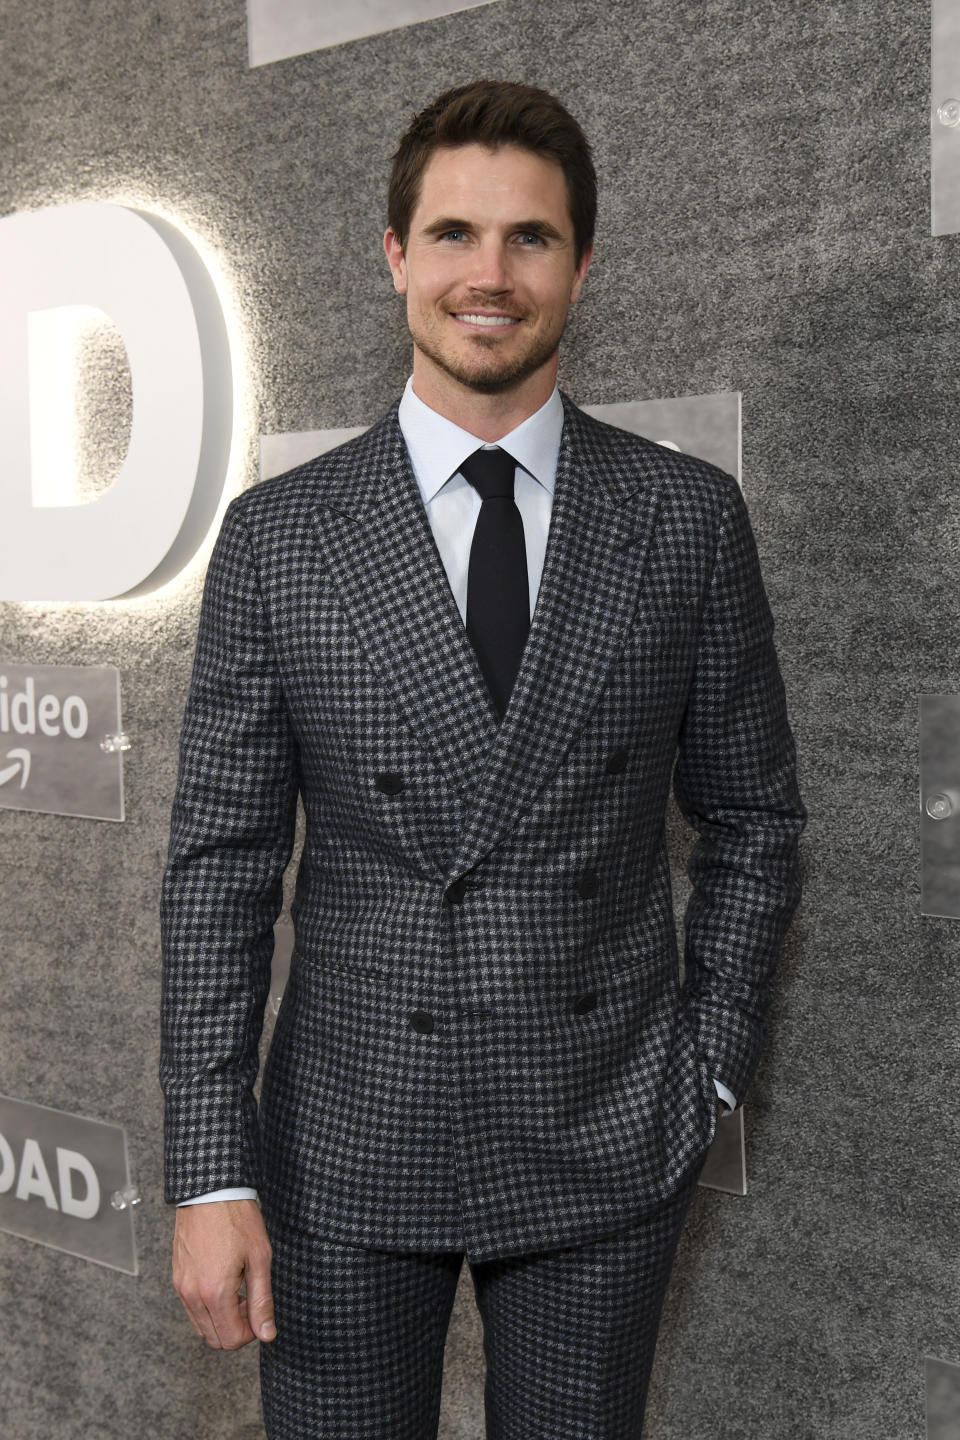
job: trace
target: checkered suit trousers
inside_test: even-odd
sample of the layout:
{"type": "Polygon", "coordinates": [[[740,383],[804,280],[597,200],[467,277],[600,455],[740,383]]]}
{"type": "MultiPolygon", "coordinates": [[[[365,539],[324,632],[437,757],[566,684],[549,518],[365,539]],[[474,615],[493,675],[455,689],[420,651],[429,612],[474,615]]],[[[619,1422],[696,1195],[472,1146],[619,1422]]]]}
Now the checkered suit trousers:
{"type": "MultiPolygon", "coordinates": [[[[678,1237],[695,1183],[691,1177],[667,1203],[629,1228],[582,1245],[470,1264],[483,1329],[486,1364],[485,1411],[487,1440],[639,1440],[660,1314],[678,1237]]],[[[277,1340],[261,1347],[262,1396],[268,1440],[435,1440],[438,1428],[444,1344],[463,1257],[462,1252],[387,1252],[347,1246],[299,1231],[274,1231],[273,1279],[278,1328],[277,1340]]]]}

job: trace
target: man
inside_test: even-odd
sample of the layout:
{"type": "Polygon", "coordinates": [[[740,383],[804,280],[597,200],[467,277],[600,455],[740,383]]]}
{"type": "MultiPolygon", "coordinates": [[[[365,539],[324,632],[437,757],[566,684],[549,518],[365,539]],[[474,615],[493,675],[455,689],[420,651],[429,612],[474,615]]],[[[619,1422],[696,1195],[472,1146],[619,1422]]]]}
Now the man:
{"type": "Polygon", "coordinates": [[[384,249],[414,338],[413,376],[401,401],[363,437],[233,501],[209,568],[187,715],[164,898],[165,979],[163,1080],[167,1099],[168,1200],[178,1202],[174,1280],[199,1334],[227,1349],[260,1337],[265,1421],[270,1437],[435,1437],[444,1339],[463,1255],[470,1263],[485,1333],[487,1434],[495,1440],[626,1440],[639,1434],[660,1309],[682,1218],[723,1102],[739,1104],[755,1069],[776,957],[797,898],[796,841],[802,822],[783,696],[752,536],[736,483],[707,465],[591,420],[556,391],[559,341],[591,260],[596,189],[588,143],[556,99],[527,86],[481,82],[448,92],[416,118],[395,155],[384,249]],[[290,854],[298,792],[308,821],[294,907],[296,949],[256,1112],[252,1091],[282,873],[290,854]],[[681,988],[663,826],[673,767],[678,804],[697,831],[681,988]]]}

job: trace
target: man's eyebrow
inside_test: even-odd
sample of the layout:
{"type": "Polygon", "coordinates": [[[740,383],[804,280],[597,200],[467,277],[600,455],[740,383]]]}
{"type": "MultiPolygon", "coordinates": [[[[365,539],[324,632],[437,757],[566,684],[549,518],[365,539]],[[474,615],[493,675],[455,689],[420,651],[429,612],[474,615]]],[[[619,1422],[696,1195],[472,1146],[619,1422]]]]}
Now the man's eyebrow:
{"type": "MultiPolygon", "coordinates": [[[[540,219],[516,221],[510,228],[514,232],[535,234],[547,239],[564,242],[567,237],[548,222],[540,219]]],[[[460,230],[471,231],[475,226],[469,221],[452,217],[438,219],[423,227],[422,233],[429,237],[438,236],[450,230],[460,230]]]]}
{"type": "Polygon", "coordinates": [[[536,219],[519,223],[513,227],[518,232],[537,234],[546,239],[552,239],[560,241],[564,241],[567,237],[548,222],[536,219]]]}
{"type": "Polygon", "coordinates": [[[470,222],[454,218],[441,218],[424,227],[422,232],[426,235],[438,235],[448,230],[468,230],[472,228],[470,222]]]}

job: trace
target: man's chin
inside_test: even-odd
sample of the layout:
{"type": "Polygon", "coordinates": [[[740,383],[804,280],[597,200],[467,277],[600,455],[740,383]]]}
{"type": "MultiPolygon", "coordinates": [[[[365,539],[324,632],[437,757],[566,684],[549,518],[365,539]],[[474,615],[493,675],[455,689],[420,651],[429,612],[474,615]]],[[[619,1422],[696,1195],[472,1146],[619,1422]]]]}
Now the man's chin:
{"type": "Polygon", "coordinates": [[[554,351],[547,355],[531,355],[519,360],[470,364],[448,363],[441,365],[451,377],[466,387],[478,393],[493,395],[511,390],[534,374],[553,358],[554,351]]]}
{"type": "Polygon", "coordinates": [[[522,369],[518,369],[496,374],[487,373],[475,374],[462,373],[453,375],[462,384],[478,393],[487,394],[498,394],[509,390],[527,378],[529,372],[522,369]]]}

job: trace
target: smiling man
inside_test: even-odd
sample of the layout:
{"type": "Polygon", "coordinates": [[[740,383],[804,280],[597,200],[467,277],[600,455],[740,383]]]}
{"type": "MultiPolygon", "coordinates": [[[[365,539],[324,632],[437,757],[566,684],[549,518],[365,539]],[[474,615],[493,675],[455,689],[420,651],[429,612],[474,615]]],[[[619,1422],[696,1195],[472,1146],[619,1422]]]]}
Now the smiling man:
{"type": "Polygon", "coordinates": [[[745,509],[736,482],[707,465],[591,420],[556,390],[559,341],[591,262],[597,184],[582,130],[555,97],[526,85],[480,82],[447,92],[416,117],[394,156],[384,248],[413,336],[413,373],[400,403],[358,440],[243,494],[230,508],[209,569],[186,719],[164,894],[164,1086],[167,1104],[167,1200],[178,1203],[173,1278],[199,1335],[227,1350],[259,1338],[265,1423],[270,1440],[435,1440],[444,1342],[461,1264],[467,1258],[485,1334],[487,1440],[638,1440],[662,1302],[680,1229],[719,1111],[740,1103],[756,1067],[777,955],[797,898],[796,843],[803,819],[770,618],[745,509]],[[297,944],[257,1107],[253,1092],[282,874],[291,852],[298,794],[308,822],[293,911],[297,944]],[[696,832],[681,987],[664,830],[669,786],[696,832]]]}
{"type": "Polygon", "coordinates": [[[414,343],[413,391],[425,404],[484,438],[497,440],[536,411],[548,399],[555,384],[559,346],[570,304],[578,298],[592,254],[592,242],[574,233],[564,173],[555,161],[509,143],[494,150],[479,143],[437,150],[423,172],[415,211],[408,217],[402,210],[386,232],[385,247],[397,290],[407,297],[407,320],[414,343]]]}

